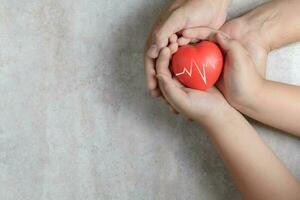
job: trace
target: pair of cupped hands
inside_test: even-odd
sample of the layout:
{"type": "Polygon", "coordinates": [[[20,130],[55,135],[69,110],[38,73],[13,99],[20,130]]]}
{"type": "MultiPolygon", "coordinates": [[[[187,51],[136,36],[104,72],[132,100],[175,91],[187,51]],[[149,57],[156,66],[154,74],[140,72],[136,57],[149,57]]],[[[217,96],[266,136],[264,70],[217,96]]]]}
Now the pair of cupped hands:
{"type": "Polygon", "coordinates": [[[157,20],[148,39],[145,56],[145,69],[148,88],[151,92],[152,96],[163,97],[174,113],[181,113],[190,119],[202,123],[213,123],[228,111],[233,108],[239,110],[240,107],[248,105],[260,92],[264,82],[266,61],[267,59],[268,49],[263,43],[259,34],[259,30],[249,26],[243,16],[226,22],[227,8],[226,1],[220,0],[176,0],[171,6],[162,13],[157,20]],[[177,81],[170,71],[169,67],[171,58],[180,46],[201,41],[202,40],[210,40],[217,43],[220,46],[224,56],[224,67],[223,72],[219,80],[214,87],[206,91],[193,90],[185,87],[177,81]]]}

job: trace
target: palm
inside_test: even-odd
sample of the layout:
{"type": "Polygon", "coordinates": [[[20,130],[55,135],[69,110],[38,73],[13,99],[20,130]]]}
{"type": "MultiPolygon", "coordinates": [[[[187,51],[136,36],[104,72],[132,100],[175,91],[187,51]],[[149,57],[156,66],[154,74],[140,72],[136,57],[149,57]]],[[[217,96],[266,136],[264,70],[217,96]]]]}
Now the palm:
{"type": "Polygon", "coordinates": [[[214,87],[209,89],[210,90],[204,91],[196,90],[183,87],[182,85],[178,83],[178,81],[173,78],[174,85],[180,85],[180,86],[177,87],[181,89],[182,102],[185,102],[179,107],[174,107],[179,110],[187,116],[192,119],[195,119],[205,117],[212,114],[216,114],[221,108],[229,104],[227,102],[221,93],[218,89],[214,87]]]}

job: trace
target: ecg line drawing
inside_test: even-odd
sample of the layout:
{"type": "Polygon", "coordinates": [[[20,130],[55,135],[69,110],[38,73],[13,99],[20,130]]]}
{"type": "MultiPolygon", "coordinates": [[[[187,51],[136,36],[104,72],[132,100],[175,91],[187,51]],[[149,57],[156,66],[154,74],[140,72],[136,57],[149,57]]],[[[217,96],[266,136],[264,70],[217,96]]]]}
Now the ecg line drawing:
{"type": "Polygon", "coordinates": [[[208,63],[206,63],[202,65],[202,69],[203,73],[201,72],[197,63],[193,58],[191,61],[191,63],[189,69],[188,69],[184,67],[182,72],[176,74],[174,75],[178,76],[182,75],[186,73],[187,74],[191,77],[192,77],[193,67],[194,66],[195,66],[200,75],[203,80],[206,86],[207,84],[206,73],[205,68],[207,67],[208,63]]]}

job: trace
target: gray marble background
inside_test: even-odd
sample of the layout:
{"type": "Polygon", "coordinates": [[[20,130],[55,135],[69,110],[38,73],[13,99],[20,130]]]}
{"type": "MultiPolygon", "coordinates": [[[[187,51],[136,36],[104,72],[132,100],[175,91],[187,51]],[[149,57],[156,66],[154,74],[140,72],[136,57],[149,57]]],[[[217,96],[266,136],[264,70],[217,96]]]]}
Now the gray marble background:
{"type": "MultiPolygon", "coordinates": [[[[143,66],[143,47],[150,26],[162,7],[167,3],[161,0],[26,0],[0,0],[0,196],[0,200],[107,200],[111,199],[130,200],[157,200],[182,199],[186,200],[241,199],[222,163],[204,132],[200,127],[179,116],[172,116],[162,101],[150,97],[145,86],[143,66]]],[[[300,45],[295,44],[275,51],[269,56],[268,77],[271,79],[300,85],[300,45]]],[[[295,175],[300,179],[300,140],[261,125],[254,124],[266,142],[278,155],[295,175]]],[[[228,16],[232,17],[237,16],[263,2],[256,0],[234,0],[228,16]]]]}

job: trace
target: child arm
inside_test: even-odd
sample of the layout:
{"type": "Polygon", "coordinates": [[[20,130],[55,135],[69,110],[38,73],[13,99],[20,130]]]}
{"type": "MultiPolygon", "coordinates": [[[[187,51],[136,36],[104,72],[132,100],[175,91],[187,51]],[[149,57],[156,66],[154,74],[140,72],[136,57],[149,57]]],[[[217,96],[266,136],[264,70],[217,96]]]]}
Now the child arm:
{"type": "Polygon", "coordinates": [[[300,186],[295,178],[278,158],[273,153],[262,140],[254,129],[245,119],[242,115],[228,104],[222,95],[216,88],[212,88],[206,92],[189,89],[184,87],[173,78],[169,70],[169,63],[171,54],[167,47],[161,51],[156,63],[158,75],[159,85],[167,101],[178,111],[185,116],[198,122],[204,127],[225,164],[244,199],[288,199],[295,200],[300,198],[300,186]]]}
{"type": "Polygon", "coordinates": [[[238,106],[240,111],[249,116],[257,120],[269,125],[293,134],[300,137],[300,87],[276,82],[267,80],[264,80],[261,88],[258,92],[257,95],[247,102],[249,103],[242,103],[238,106]]]}
{"type": "Polygon", "coordinates": [[[300,184],[284,165],[265,144],[254,129],[245,119],[241,114],[234,110],[230,110],[227,114],[223,121],[206,125],[208,133],[231,175],[234,181],[242,195],[243,199],[254,199],[258,200],[271,199],[275,200],[278,199],[300,199],[300,184]]]}

